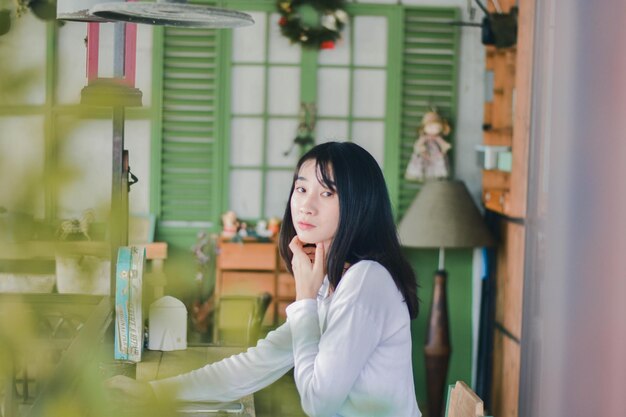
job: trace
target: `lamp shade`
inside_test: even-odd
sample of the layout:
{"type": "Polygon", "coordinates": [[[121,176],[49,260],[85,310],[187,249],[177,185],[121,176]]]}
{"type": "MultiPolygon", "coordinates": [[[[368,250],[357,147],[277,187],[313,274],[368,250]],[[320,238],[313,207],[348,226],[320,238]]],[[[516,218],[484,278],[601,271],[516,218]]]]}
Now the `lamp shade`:
{"type": "Polygon", "coordinates": [[[402,246],[420,248],[451,248],[493,246],[494,241],[484,222],[483,217],[474,203],[464,183],[460,181],[434,180],[425,183],[423,187],[405,214],[399,225],[399,235],[402,246]]]}
{"type": "Polygon", "coordinates": [[[249,15],[242,12],[211,7],[201,4],[187,4],[186,0],[159,0],[155,2],[133,1],[115,1],[105,2],[99,2],[89,10],[88,14],[102,19],[134,23],[183,27],[218,28],[232,28],[246,26],[254,24],[253,18],[249,15]]]}

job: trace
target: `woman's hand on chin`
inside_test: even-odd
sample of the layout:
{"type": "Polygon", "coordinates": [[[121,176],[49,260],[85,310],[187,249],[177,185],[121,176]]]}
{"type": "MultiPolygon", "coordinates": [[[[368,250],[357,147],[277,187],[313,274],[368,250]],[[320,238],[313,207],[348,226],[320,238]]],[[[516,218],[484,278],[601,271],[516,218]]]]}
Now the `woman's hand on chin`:
{"type": "Polygon", "coordinates": [[[322,284],[324,277],[325,251],[325,245],[322,241],[316,244],[314,253],[312,253],[296,235],[288,245],[293,254],[291,263],[296,285],[296,300],[307,299],[315,299],[322,284]]]}

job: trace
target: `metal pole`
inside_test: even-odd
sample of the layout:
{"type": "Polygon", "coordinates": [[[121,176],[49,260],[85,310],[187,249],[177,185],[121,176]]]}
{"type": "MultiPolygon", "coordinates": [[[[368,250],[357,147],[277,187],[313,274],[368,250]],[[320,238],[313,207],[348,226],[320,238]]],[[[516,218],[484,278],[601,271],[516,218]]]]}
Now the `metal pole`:
{"type": "MultiPolygon", "coordinates": [[[[115,300],[116,263],[118,248],[127,244],[126,220],[128,215],[124,207],[125,196],[123,195],[129,191],[123,186],[124,182],[124,168],[123,164],[124,138],[125,110],[123,106],[117,106],[113,107],[112,176],[111,215],[110,229],[111,243],[111,290],[112,300],[115,300]]],[[[114,36],[114,77],[121,80],[124,75],[125,47],[125,23],[115,23],[114,36]]]]}

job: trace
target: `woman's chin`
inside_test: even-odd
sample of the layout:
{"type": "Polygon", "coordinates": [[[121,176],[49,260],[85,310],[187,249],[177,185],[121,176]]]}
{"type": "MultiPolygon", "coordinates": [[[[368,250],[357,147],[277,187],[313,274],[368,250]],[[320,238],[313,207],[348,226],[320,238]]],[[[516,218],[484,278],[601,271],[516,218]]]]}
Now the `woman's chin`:
{"type": "Polygon", "coordinates": [[[298,237],[301,242],[305,245],[309,245],[316,244],[318,240],[312,239],[310,237],[306,237],[299,234],[298,233],[298,237]]]}
{"type": "Polygon", "coordinates": [[[316,244],[322,240],[320,239],[315,237],[308,233],[300,231],[298,232],[297,230],[297,235],[299,240],[304,244],[316,244]]]}
{"type": "Polygon", "coordinates": [[[301,232],[296,231],[298,237],[301,242],[305,245],[315,245],[319,243],[325,243],[325,247],[330,247],[333,237],[330,238],[325,236],[324,237],[314,236],[305,232],[301,232]]]}

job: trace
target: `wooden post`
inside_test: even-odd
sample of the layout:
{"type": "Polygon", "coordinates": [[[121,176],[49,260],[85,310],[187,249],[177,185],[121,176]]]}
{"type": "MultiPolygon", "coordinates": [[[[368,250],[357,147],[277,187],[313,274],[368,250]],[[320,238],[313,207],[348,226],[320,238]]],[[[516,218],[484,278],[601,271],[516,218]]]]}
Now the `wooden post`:
{"type": "Polygon", "coordinates": [[[430,417],[442,417],[443,396],[451,349],[449,338],[448,315],[447,310],[446,287],[447,272],[444,270],[438,270],[435,274],[433,292],[433,297],[429,316],[426,339],[424,350],[425,354],[427,393],[427,398],[429,413],[430,417]]]}

